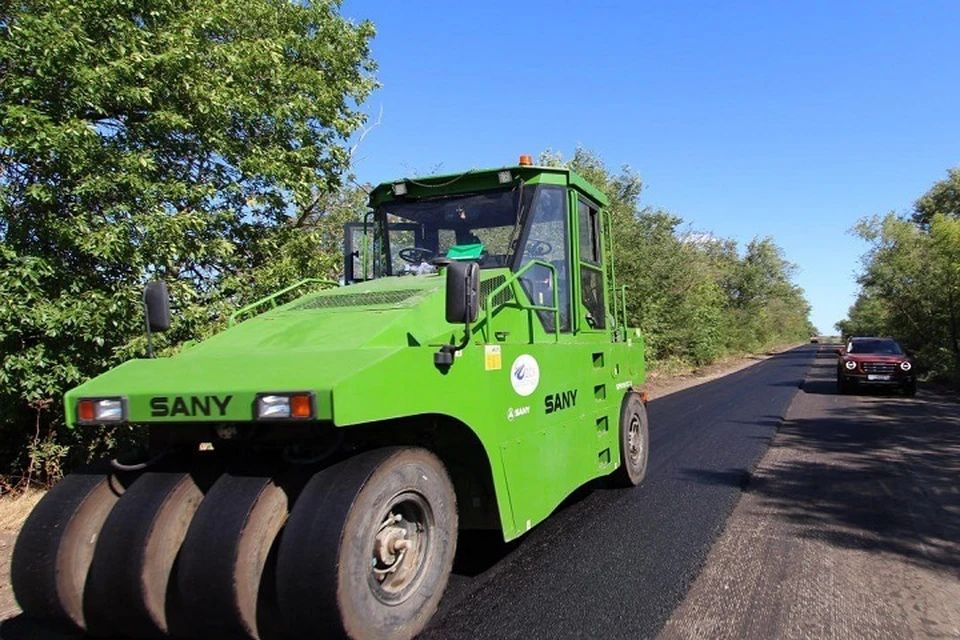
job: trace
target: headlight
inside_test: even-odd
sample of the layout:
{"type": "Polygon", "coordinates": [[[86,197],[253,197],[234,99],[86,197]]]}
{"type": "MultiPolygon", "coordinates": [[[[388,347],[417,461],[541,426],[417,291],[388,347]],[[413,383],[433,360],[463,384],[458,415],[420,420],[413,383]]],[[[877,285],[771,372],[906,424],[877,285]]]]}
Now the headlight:
{"type": "Polygon", "coordinates": [[[256,418],[265,420],[312,419],[315,415],[314,394],[307,392],[258,394],[256,401],[256,418]]]}
{"type": "Polygon", "coordinates": [[[856,361],[851,360],[847,360],[844,365],[846,369],[851,371],[855,369],[856,369],[857,365],[856,361]]]}
{"type": "Polygon", "coordinates": [[[908,361],[904,361],[900,363],[900,368],[904,371],[910,371],[912,368],[912,364],[908,361]]]}
{"type": "Polygon", "coordinates": [[[126,421],[127,411],[127,401],[125,397],[105,397],[101,398],[81,398],[77,404],[77,420],[81,423],[117,423],[126,421]]]}

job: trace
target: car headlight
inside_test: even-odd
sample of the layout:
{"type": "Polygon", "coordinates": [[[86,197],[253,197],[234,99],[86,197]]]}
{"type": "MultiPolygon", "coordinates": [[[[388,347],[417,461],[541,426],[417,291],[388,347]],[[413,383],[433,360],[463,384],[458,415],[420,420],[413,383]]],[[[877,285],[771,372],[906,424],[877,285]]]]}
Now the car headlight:
{"type": "Polygon", "coordinates": [[[844,363],[845,368],[850,371],[854,370],[858,366],[856,362],[852,360],[849,360],[844,363]]]}
{"type": "Polygon", "coordinates": [[[911,362],[907,361],[904,361],[900,363],[900,367],[904,372],[909,371],[913,368],[911,362]]]}
{"type": "Polygon", "coordinates": [[[314,394],[309,392],[292,392],[290,393],[262,393],[257,395],[256,402],[256,418],[266,420],[312,419],[315,415],[315,409],[314,394]]]}
{"type": "Polygon", "coordinates": [[[82,423],[116,423],[125,422],[127,418],[127,399],[123,397],[103,397],[99,398],[81,398],[77,404],[77,422],[82,423]]]}

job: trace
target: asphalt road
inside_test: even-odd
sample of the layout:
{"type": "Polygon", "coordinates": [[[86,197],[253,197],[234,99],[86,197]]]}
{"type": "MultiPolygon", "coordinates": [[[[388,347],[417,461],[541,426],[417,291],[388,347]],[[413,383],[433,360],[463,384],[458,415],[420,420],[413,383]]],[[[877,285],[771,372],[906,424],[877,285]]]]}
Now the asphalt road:
{"type": "Polygon", "coordinates": [[[762,457],[816,356],[817,346],[811,345],[786,352],[726,377],[652,401],[649,406],[651,430],[650,468],[645,483],[636,489],[616,490],[595,486],[581,491],[554,515],[514,545],[502,545],[494,537],[467,539],[461,543],[455,574],[439,611],[422,638],[642,638],[656,635],[692,584],[758,460],[762,457]]]}
{"type": "Polygon", "coordinates": [[[691,590],[659,634],[660,640],[746,640],[826,638],[960,638],[960,428],[960,406],[956,398],[924,385],[916,397],[905,397],[895,390],[865,390],[849,395],[837,394],[835,353],[824,346],[769,449],[754,472],[691,590]]]}
{"type": "MultiPolygon", "coordinates": [[[[462,536],[454,571],[441,608],[421,638],[638,638],[655,636],[689,590],[758,460],[763,456],[816,355],[815,345],[782,353],[731,375],[652,401],[649,406],[651,437],[648,477],[642,486],[632,489],[609,489],[601,481],[580,490],[544,523],[519,540],[505,545],[498,534],[462,536]]],[[[0,629],[1,638],[65,638],[42,630],[21,616],[5,622],[0,629]]]]}

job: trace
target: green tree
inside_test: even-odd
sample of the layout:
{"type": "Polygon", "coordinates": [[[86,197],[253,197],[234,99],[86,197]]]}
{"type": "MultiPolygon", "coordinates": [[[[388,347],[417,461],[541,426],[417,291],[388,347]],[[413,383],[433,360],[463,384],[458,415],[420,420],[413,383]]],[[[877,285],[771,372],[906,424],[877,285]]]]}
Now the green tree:
{"type": "Polygon", "coordinates": [[[768,238],[751,242],[741,260],[735,242],[706,234],[682,230],[683,220],[667,212],[641,206],[642,179],[627,166],[614,175],[596,154],[579,147],[568,162],[558,153],[547,152],[540,157],[541,164],[570,166],[608,196],[616,251],[616,271],[619,284],[627,284],[627,321],[644,331],[649,356],[655,361],[692,365],[707,364],[728,353],[762,349],[777,343],[805,339],[814,333],[808,319],[809,309],[801,290],[790,282],[795,269],[783,256],[782,250],[768,238]]]}
{"type": "Polygon", "coordinates": [[[960,218],[937,213],[921,225],[892,214],[863,220],[855,228],[855,233],[872,245],[862,259],[864,269],[859,279],[861,291],[846,320],[837,325],[846,335],[869,334],[894,336],[916,351],[922,365],[936,376],[960,380],[960,218]]]}
{"type": "Polygon", "coordinates": [[[862,286],[859,294],[853,305],[849,309],[847,318],[836,323],[835,327],[843,337],[856,336],[879,336],[891,334],[890,328],[893,324],[889,305],[885,299],[874,287],[862,286]]]}
{"type": "Polygon", "coordinates": [[[178,316],[175,331],[165,335],[171,344],[210,333],[230,310],[280,283],[307,276],[328,276],[338,272],[322,222],[323,200],[339,189],[351,158],[347,138],[365,122],[358,106],[375,86],[368,46],[373,25],[351,23],[338,14],[339,2],[290,2],[286,0],[30,0],[0,4],[0,297],[0,442],[0,464],[9,471],[39,464],[36,445],[28,461],[25,444],[47,443],[54,458],[79,436],[60,429],[59,399],[63,390],[123,360],[144,353],[138,295],[146,279],[163,278],[170,286],[178,316]]]}
{"type": "Polygon", "coordinates": [[[948,175],[947,179],[939,181],[919,199],[914,203],[913,221],[922,226],[928,226],[935,215],[940,214],[960,219],[960,168],[953,168],[948,170],[948,175]]]}

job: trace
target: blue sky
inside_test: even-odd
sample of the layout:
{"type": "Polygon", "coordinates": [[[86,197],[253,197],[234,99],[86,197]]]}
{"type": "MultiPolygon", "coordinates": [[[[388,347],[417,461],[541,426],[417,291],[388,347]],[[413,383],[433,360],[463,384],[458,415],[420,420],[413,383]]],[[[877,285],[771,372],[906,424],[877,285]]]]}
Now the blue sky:
{"type": "Polygon", "coordinates": [[[813,306],[811,320],[823,333],[831,333],[856,296],[855,274],[866,245],[847,233],[860,217],[904,211],[952,166],[960,166],[960,47],[956,47],[960,1],[887,2],[691,2],[453,2],[346,0],[340,12],[353,20],[371,19],[379,32],[371,47],[382,86],[363,107],[379,124],[361,142],[354,171],[362,181],[378,182],[408,175],[513,164],[519,154],[555,150],[569,157],[579,145],[598,153],[613,171],[626,164],[642,175],[645,186],[641,204],[662,208],[682,218],[690,229],[737,240],[742,247],[754,237],[772,236],[799,270],[795,279],[813,306]]]}

